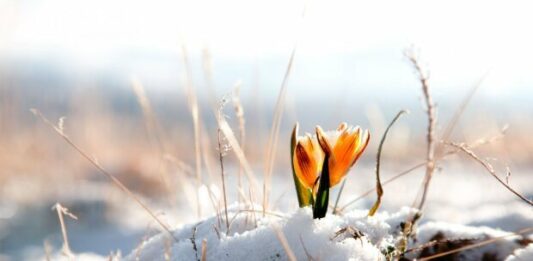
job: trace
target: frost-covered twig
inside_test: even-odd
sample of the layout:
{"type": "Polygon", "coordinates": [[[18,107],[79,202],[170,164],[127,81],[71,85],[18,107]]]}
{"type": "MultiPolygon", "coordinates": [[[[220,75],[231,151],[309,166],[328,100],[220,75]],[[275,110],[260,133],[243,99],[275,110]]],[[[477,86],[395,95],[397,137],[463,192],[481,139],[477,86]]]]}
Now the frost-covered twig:
{"type": "Polygon", "coordinates": [[[421,85],[427,113],[428,122],[426,138],[427,139],[426,160],[426,171],[423,183],[422,195],[416,207],[421,210],[425,203],[430,184],[435,168],[435,136],[436,114],[436,110],[430,91],[430,87],[428,81],[428,73],[423,70],[418,61],[417,55],[413,49],[409,49],[405,51],[405,56],[409,59],[417,74],[421,85]]]}
{"type": "MultiPolygon", "coordinates": [[[[218,150],[220,167],[221,169],[221,174],[223,193],[224,206],[226,226],[226,233],[230,232],[229,231],[229,221],[228,214],[227,197],[225,181],[225,174],[224,163],[223,158],[225,154],[229,149],[229,145],[225,143],[225,138],[220,128],[217,131],[218,150]]],[[[225,97],[220,102],[217,116],[219,120],[225,117],[224,112],[223,114],[223,109],[227,101],[225,97]]]]}
{"type": "Polygon", "coordinates": [[[527,198],[509,186],[506,182],[499,178],[491,164],[481,159],[470,149],[465,146],[465,144],[461,144],[450,142],[445,142],[445,144],[452,146],[460,150],[469,156],[475,161],[482,165],[488,172],[491,176],[492,176],[501,184],[511,192],[514,194],[522,200],[532,206],[533,206],[533,201],[527,198]]]}
{"type": "Polygon", "coordinates": [[[60,223],[61,231],[63,239],[63,253],[67,256],[72,257],[73,253],[70,248],[69,243],[66,226],[64,220],[63,216],[66,215],[75,220],[79,219],[76,216],[69,212],[67,208],[63,207],[60,203],[56,203],[52,208],[52,209],[57,211],[58,217],[60,223]]]}
{"type": "MultiPolygon", "coordinates": [[[[232,101],[235,113],[237,117],[239,124],[239,137],[240,145],[243,150],[245,149],[245,139],[246,135],[245,130],[245,125],[244,110],[242,104],[240,100],[240,86],[241,86],[240,82],[238,82],[235,87],[232,96],[232,101]]],[[[243,171],[242,166],[239,166],[238,177],[237,175],[238,182],[238,186],[239,190],[242,190],[242,173],[243,171]]],[[[240,194],[239,195],[239,199],[243,199],[240,194]]]]}

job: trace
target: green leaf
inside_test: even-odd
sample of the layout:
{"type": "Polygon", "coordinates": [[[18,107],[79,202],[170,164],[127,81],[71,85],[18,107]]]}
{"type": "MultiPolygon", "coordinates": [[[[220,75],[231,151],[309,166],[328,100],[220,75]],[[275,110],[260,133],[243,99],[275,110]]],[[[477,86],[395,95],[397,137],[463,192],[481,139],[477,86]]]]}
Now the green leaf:
{"type": "Polygon", "coordinates": [[[303,186],[303,185],[300,181],[296,175],[293,161],[294,157],[294,153],[296,145],[297,134],[298,130],[298,124],[297,122],[293,130],[291,138],[291,160],[290,160],[292,168],[294,182],[300,208],[302,208],[313,204],[313,198],[312,191],[309,189],[303,186]]]}
{"type": "Polygon", "coordinates": [[[329,190],[330,186],[329,167],[328,163],[329,159],[329,155],[325,155],[323,166],[322,173],[320,177],[319,184],[316,197],[313,208],[313,218],[316,219],[325,217],[328,209],[329,201],[329,190]]]}

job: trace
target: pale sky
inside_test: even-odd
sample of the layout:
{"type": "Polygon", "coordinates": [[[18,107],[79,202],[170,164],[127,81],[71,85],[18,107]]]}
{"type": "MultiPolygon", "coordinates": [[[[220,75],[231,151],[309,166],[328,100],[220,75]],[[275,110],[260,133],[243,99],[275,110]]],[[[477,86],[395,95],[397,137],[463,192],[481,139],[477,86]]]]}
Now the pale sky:
{"type": "MultiPolygon", "coordinates": [[[[182,42],[186,44],[192,54],[199,53],[207,46],[215,60],[248,63],[253,60],[270,59],[285,63],[293,44],[298,41],[297,64],[311,72],[316,69],[317,81],[349,77],[344,61],[354,60],[360,83],[401,84],[409,83],[409,68],[402,59],[402,50],[411,45],[418,47],[431,72],[432,80],[448,87],[464,87],[470,85],[489,71],[485,84],[487,92],[502,95],[510,90],[530,91],[533,81],[533,37],[531,31],[533,20],[531,1],[439,1],[417,0],[397,1],[311,0],[307,1],[267,0],[198,0],[194,1],[172,0],[0,0],[0,56],[32,58],[51,52],[60,53],[75,64],[95,68],[105,67],[107,60],[118,53],[139,52],[160,55],[179,55],[182,42]],[[308,7],[302,20],[304,6],[308,7]]],[[[320,87],[312,87],[308,90],[319,92],[320,87]]],[[[347,80],[348,84],[359,80],[347,80]]]]}

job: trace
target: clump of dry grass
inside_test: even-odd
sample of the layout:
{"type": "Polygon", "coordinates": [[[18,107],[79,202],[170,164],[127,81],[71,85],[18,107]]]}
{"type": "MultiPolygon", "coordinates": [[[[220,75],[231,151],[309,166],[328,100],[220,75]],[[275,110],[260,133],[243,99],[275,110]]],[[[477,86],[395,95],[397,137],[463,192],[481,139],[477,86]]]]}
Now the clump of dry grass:
{"type": "Polygon", "coordinates": [[[102,167],[98,162],[98,161],[91,157],[79,147],[64,133],[64,129],[60,128],[63,125],[56,126],[45,117],[41,112],[36,109],[31,109],[31,112],[36,116],[40,118],[44,123],[50,127],[68,144],[83,157],[91,163],[98,171],[100,173],[110,179],[114,185],[115,185],[120,189],[128,196],[132,199],[152,218],[160,225],[162,229],[168,233],[173,239],[177,241],[176,237],[174,235],[170,230],[168,226],[159,219],[156,215],[147,205],[142,202],[140,198],[129,189],[118,179],[113,175],[102,167]]]}

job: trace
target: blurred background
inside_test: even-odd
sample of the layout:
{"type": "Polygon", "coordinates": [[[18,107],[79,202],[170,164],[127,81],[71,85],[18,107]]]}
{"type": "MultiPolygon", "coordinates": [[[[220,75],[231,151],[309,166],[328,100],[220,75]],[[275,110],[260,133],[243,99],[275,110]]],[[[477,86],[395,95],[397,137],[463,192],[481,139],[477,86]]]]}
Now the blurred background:
{"type": "MultiPolygon", "coordinates": [[[[127,253],[157,228],[138,207],[56,134],[29,111],[35,107],[54,123],[64,116],[64,132],[80,147],[149,203],[172,227],[196,220],[194,194],[208,189],[196,187],[193,119],[191,115],[189,81],[198,99],[202,132],[202,184],[215,190],[220,188],[217,143],[217,126],[212,107],[224,99],[229,100],[223,110],[237,135],[238,121],[232,101],[238,95],[244,111],[246,139],[243,147],[258,179],[262,181],[269,136],[277,98],[292,50],[296,50],[293,67],[289,76],[278,147],[275,161],[271,204],[276,209],[293,211],[296,207],[289,161],[289,136],[295,121],[300,122],[301,131],[312,132],[316,123],[330,130],[343,121],[369,129],[373,138],[367,151],[350,175],[342,203],[374,186],[373,169],[377,143],[387,124],[401,108],[412,112],[396,124],[386,144],[383,175],[389,177],[424,160],[426,117],[419,80],[403,51],[413,47],[428,75],[438,114],[437,134],[441,135],[452,117],[474,86],[479,86],[451,136],[451,141],[470,142],[498,135],[502,127],[509,126],[505,136],[475,150],[483,158],[489,158],[502,177],[511,169],[510,184],[528,196],[533,195],[531,170],[533,163],[532,116],[533,110],[533,38],[528,32],[533,21],[529,1],[488,2],[484,1],[291,1],[231,0],[227,1],[65,0],[0,0],[0,259],[17,260],[42,253],[45,243],[60,248],[61,238],[56,213],[50,209],[58,201],[79,217],[79,221],[67,220],[73,251],[89,251],[104,255],[117,250],[127,253]]],[[[507,229],[533,222],[531,210],[522,206],[490,176],[463,156],[454,156],[441,164],[428,205],[427,216],[467,224],[497,225],[507,229]]],[[[412,203],[424,172],[420,170],[385,189],[384,208],[391,211],[412,203]]],[[[226,158],[230,202],[238,199],[236,184],[238,164],[231,151],[226,158]]],[[[207,216],[214,211],[206,195],[203,214],[207,216]]],[[[372,202],[372,196],[351,207],[367,208],[372,202]]]]}

